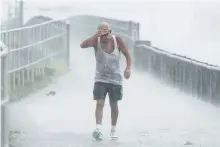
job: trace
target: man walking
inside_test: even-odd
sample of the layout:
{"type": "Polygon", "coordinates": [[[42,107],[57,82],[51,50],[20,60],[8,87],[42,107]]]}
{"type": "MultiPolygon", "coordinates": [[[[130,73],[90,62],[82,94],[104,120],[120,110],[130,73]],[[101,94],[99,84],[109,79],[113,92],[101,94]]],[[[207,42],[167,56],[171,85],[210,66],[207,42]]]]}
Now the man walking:
{"type": "Polygon", "coordinates": [[[101,129],[103,113],[103,109],[107,93],[108,93],[111,110],[111,123],[112,125],[110,135],[111,138],[117,138],[115,132],[118,116],[118,101],[122,99],[123,81],[123,73],[121,72],[120,61],[120,52],[122,52],[126,59],[127,63],[126,69],[124,71],[124,78],[129,80],[131,69],[131,57],[124,43],[120,37],[111,34],[111,30],[109,24],[105,22],[101,22],[98,27],[98,31],[91,37],[85,40],[80,44],[81,48],[87,48],[92,47],[95,49],[96,65],[95,81],[94,85],[93,94],[94,100],[97,100],[95,113],[96,121],[96,127],[93,133],[93,137],[97,140],[102,140],[102,134],[101,129]]]}

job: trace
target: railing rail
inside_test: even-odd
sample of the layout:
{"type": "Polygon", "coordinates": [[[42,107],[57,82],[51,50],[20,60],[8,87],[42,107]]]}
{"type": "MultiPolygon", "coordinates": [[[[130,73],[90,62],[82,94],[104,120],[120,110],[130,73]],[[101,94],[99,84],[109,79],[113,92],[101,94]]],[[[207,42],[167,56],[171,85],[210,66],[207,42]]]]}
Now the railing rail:
{"type": "Polygon", "coordinates": [[[170,84],[174,87],[179,89],[184,92],[200,99],[206,102],[211,103],[215,105],[220,105],[220,67],[216,65],[213,65],[199,61],[183,56],[168,52],[164,50],[142,44],[136,44],[135,47],[135,62],[136,68],[145,71],[149,72],[156,76],[160,79],[170,84]]]}
{"type": "Polygon", "coordinates": [[[53,64],[58,60],[66,63],[67,52],[69,52],[69,45],[67,45],[69,37],[69,27],[65,20],[54,20],[43,23],[24,27],[0,32],[1,40],[1,75],[3,75],[1,79],[2,93],[2,100],[4,99],[6,92],[9,95],[10,99],[18,97],[15,93],[18,89],[27,88],[25,84],[30,84],[36,82],[35,76],[44,76],[47,69],[50,68],[55,68],[53,64]],[[8,85],[4,85],[4,83],[8,83],[8,85]],[[7,75],[9,76],[3,79],[7,75]],[[15,94],[15,96],[12,95],[15,94]]]}
{"type": "Polygon", "coordinates": [[[63,73],[68,70],[69,62],[69,39],[70,28],[67,20],[53,20],[33,25],[0,32],[0,40],[1,50],[0,54],[1,60],[0,59],[1,71],[1,113],[2,125],[1,127],[4,133],[2,135],[7,138],[2,138],[2,146],[8,143],[7,137],[9,132],[5,130],[6,120],[5,107],[7,103],[11,101],[18,100],[28,95],[33,93],[36,89],[40,89],[47,85],[52,77],[63,73]]]}

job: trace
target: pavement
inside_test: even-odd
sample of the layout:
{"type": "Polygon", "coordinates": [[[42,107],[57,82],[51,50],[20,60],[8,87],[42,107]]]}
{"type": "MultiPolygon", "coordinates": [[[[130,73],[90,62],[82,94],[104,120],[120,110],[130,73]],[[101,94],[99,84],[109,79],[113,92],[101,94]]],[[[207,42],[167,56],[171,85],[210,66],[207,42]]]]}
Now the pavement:
{"type": "Polygon", "coordinates": [[[108,138],[110,130],[110,107],[107,99],[104,110],[103,123],[104,140],[101,142],[97,142],[92,139],[92,132],[95,126],[95,116],[94,112],[95,106],[95,102],[92,97],[94,69],[95,62],[92,50],[81,50],[76,47],[72,49],[71,58],[71,71],[62,77],[54,81],[52,85],[22,101],[10,104],[7,108],[7,112],[8,130],[11,131],[11,143],[16,147],[109,147],[181,147],[185,146],[200,147],[220,147],[220,109],[190,96],[184,94],[180,91],[172,88],[154,78],[146,73],[141,73],[136,71],[132,71],[131,79],[124,81],[124,95],[123,100],[119,102],[120,110],[118,124],[116,129],[120,138],[116,141],[112,141],[108,138]],[[54,94],[48,95],[51,91],[54,94]]]}

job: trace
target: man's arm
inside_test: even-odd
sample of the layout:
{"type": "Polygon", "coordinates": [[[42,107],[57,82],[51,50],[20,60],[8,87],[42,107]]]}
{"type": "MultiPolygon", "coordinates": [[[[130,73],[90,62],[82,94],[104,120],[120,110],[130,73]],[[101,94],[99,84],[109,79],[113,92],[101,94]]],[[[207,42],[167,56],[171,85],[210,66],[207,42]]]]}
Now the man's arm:
{"type": "Polygon", "coordinates": [[[122,52],[126,59],[127,63],[126,69],[130,69],[131,67],[131,57],[129,51],[128,53],[128,48],[126,47],[124,43],[120,37],[116,36],[116,38],[118,45],[119,48],[122,52]]]}
{"type": "Polygon", "coordinates": [[[84,48],[95,47],[97,43],[97,36],[96,35],[92,35],[94,36],[90,37],[82,42],[80,45],[81,48],[84,48]]]}

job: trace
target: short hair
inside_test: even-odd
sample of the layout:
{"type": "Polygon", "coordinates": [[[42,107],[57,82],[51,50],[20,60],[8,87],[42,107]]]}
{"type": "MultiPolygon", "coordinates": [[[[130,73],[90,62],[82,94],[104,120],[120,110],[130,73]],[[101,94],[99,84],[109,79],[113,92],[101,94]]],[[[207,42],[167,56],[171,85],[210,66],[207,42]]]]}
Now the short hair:
{"type": "Polygon", "coordinates": [[[100,22],[98,26],[98,29],[100,29],[103,25],[108,26],[108,29],[111,30],[110,25],[109,23],[105,22],[100,22]]]}

